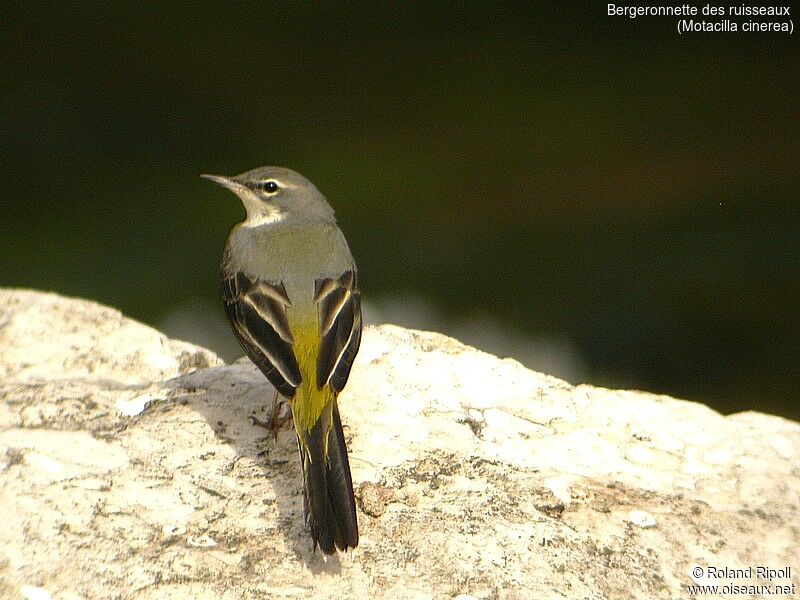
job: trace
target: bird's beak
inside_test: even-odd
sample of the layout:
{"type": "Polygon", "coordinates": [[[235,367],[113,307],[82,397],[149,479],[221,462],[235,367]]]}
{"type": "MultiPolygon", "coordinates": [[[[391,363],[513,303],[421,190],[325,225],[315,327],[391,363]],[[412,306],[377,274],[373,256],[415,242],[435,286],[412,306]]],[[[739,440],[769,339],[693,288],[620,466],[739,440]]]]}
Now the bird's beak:
{"type": "Polygon", "coordinates": [[[263,214],[267,207],[265,202],[263,202],[255,192],[245,185],[231,178],[222,176],[206,174],[201,174],[202,177],[230,190],[237,195],[243,204],[248,215],[248,219],[252,215],[263,214]]]}
{"type": "Polygon", "coordinates": [[[249,191],[245,186],[227,177],[217,175],[201,174],[201,177],[207,179],[240,195],[244,192],[249,191]]]}

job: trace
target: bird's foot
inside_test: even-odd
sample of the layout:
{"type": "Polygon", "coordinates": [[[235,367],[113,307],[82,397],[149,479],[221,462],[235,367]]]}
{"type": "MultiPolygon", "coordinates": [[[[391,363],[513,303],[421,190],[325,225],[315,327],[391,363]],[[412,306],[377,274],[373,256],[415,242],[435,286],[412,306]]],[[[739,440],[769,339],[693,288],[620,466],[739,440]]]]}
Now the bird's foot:
{"type": "Polygon", "coordinates": [[[273,434],[273,438],[277,441],[277,436],[280,429],[285,425],[292,420],[292,416],[291,409],[287,401],[282,398],[276,398],[273,407],[272,413],[269,419],[265,420],[260,419],[254,415],[250,415],[252,424],[266,429],[273,434]]]}

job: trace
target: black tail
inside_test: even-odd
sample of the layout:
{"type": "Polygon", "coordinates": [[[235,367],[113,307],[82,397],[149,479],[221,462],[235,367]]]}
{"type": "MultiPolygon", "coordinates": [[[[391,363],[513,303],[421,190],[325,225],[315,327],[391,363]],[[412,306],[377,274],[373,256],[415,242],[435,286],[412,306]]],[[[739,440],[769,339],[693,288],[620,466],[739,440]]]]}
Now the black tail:
{"type": "Polygon", "coordinates": [[[358,546],[358,527],[349,462],[337,405],[335,398],[308,434],[305,440],[298,439],[304,476],[304,510],[306,522],[310,525],[314,547],[318,546],[326,554],[332,554],[337,550],[343,551],[358,546]]]}

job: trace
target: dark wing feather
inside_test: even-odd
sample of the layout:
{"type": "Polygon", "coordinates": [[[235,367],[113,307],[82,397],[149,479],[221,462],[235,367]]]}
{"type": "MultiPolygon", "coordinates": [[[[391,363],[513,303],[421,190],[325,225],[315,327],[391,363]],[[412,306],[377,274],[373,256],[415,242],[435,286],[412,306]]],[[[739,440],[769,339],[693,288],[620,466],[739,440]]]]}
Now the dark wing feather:
{"type": "Polygon", "coordinates": [[[301,376],[292,346],[293,341],[286,314],[286,308],[290,303],[284,287],[281,283],[268,282],[250,278],[240,272],[223,278],[221,284],[223,299],[226,313],[238,340],[247,355],[285,398],[292,398],[301,381],[301,376]]]}
{"type": "Polygon", "coordinates": [[[359,293],[354,268],[336,279],[325,278],[316,281],[315,290],[315,299],[319,307],[321,343],[317,367],[317,384],[320,389],[329,383],[335,391],[340,392],[345,386],[360,343],[362,324],[359,293]]]}

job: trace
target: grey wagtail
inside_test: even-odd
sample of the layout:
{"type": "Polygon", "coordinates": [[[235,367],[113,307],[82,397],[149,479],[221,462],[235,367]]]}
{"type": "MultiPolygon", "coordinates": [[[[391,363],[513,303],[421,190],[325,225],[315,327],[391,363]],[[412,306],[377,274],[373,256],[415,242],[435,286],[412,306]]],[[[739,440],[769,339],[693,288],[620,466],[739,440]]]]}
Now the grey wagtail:
{"type": "Polygon", "coordinates": [[[221,286],[225,312],[244,351],[289,404],[296,433],[304,480],[304,516],[311,530],[314,550],[318,545],[326,555],[358,546],[359,535],[349,462],[336,398],[345,386],[360,343],[362,323],[355,262],[327,200],[308,179],[289,169],[271,166],[254,169],[233,177],[202,175],[235,193],[246,207],[246,219],[230,231],[221,264],[221,286]]]}

